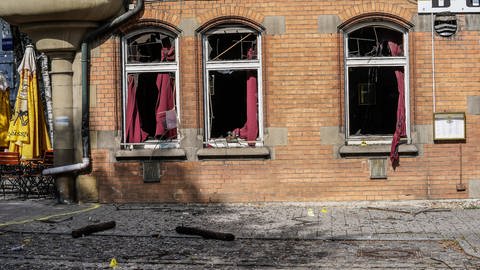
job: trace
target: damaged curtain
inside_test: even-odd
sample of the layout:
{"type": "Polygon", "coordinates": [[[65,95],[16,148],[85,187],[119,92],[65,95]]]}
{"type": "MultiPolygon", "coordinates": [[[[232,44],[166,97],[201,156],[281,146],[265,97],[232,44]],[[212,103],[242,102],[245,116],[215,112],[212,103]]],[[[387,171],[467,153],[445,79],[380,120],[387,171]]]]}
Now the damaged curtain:
{"type": "MultiPolygon", "coordinates": [[[[156,122],[155,137],[160,138],[172,138],[176,137],[176,120],[175,105],[174,98],[175,100],[174,89],[174,80],[169,73],[159,73],[157,77],[156,85],[158,90],[158,96],[156,105],[155,109],[156,115],[156,122]]],[[[174,47],[170,48],[162,48],[161,61],[167,61],[174,59],[174,47]]]]}
{"type": "Polygon", "coordinates": [[[129,74],[128,77],[128,96],[126,118],[126,143],[138,143],[143,142],[147,138],[148,134],[141,129],[141,121],[136,98],[137,81],[135,75],[129,74]]]}
{"type": "MultiPolygon", "coordinates": [[[[246,104],[247,118],[246,122],[242,128],[238,128],[233,131],[233,135],[247,140],[249,145],[254,145],[258,135],[258,126],[257,103],[258,99],[257,78],[255,73],[251,71],[247,71],[247,81],[246,85],[247,89],[246,94],[246,104]]],[[[249,60],[253,59],[255,51],[251,47],[247,53],[247,59],[249,60]]]]}
{"type": "MultiPolygon", "coordinates": [[[[392,139],[390,157],[391,162],[394,169],[399,165],[399,154],[398,150],[399,146],[400,138],[406,136],[405,108],[405,91],[404,74],[404,70],[398,67],[395,71],[395,77],[396,75],[398,94],[399,92],[398,100],[395,131],[392,139]]],[[[389,41],[388,44],[392,56],[399,56],[403,55],[402,47],[398,44],[392,41],[389,41]]]]}
{"type": "MultiPolygon", "coordinates": [[[[175,94],[175,79],[168,73],[158,73],[155,79],[154,74],[143,73],[139,74],[128,74],[128,96],[126,116],[126,143],[140,143],[145,141],[149,136],[153,136],[158,139],[175,138],[177,134],[176,129],[175,94]],[[156,98],[153,94],[152,88],[158,90],[155,92],[156,98]],[[155,104],[151,104],[152,99],[156,100],[155,104]],[[154,117],[152,113],[156,113],[154,117]]],[[[161,52],[161,61],[169,61],[175,58],[174,48],[163,48],[161,52]]]]}

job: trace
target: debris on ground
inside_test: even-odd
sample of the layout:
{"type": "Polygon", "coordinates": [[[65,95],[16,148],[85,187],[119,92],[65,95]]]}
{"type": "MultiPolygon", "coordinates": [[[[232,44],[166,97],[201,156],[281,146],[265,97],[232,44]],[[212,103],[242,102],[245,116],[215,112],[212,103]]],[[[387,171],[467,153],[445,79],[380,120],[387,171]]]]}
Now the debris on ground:
{"type": "Polygon", "coordinates": [[[24,249],[25,245],[22,244],[22,245],[17,246],[10,248],[10,251],[20,251],[24,249]]]}
{"type": "Polygon", "coordinates": [[[433,212],[450,212],[451,210],[452,209],[440,208],[428,208],[415,211],[412,210],[412,211],[397,209],[386,208],[370,207],[366,207],[366,209],[371,210],[375,210],[382,211],[399,213],[408,214],[415,216],[422,213],[433,212]]]}
{"type": "Polygon", "coordinates": [[[73,238],[76,238],[88,235],[93,233],[110,229],[115,227],[116,225],[115,221],[111,221],[107,222],[89,225],[86,226],[72,231],[71,234],[73,238]]]}
{"type": "Polygon", "coordinates": [[[61,223],[66,221],[70,221],[73,220],[73,216],[63,219],[58,220],[52,219],[37,219],[35,220],[41,222],[46,223],[61,223]]]}
{"type": "Polygon", "coordinates": [[[234,235],[230,233],[226,233],[216,232],[208,230],[191,227],[179,226],[175,229],[177,233],[182,234],[193,235],[197,235],[202,237],[206,239],[213,239],[227,241],[231,241],[235,240],[235,236],[234,235]]]}

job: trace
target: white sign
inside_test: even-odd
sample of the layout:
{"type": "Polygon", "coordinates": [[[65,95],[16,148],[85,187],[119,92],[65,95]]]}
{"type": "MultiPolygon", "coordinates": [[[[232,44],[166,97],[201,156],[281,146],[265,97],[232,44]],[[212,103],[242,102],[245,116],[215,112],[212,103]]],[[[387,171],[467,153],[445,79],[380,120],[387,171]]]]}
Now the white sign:
{"type": "Polygon", "coordinates": [[[480,13],[480,0],[418,0],[418,13],[439,13],[443,12],[460,13],[480,13]]]}
{"type": "Polygon", "coordinates": [[[466,140],[465,114],[463,113],[435,113],[434,116],[434,140],[466,140]]]}

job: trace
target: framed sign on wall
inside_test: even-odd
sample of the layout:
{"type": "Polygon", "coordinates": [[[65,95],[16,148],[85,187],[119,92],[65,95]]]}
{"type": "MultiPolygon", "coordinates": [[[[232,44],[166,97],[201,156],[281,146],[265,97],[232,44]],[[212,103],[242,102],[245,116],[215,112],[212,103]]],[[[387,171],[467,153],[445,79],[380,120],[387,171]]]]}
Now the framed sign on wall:
{"type": "Polygon", "coordinates": [[[440,113],[434,113],[434,125],[433,127],[434,141],[459,141],[466,140],[466,128],[465,113],[461,112],[444,112],[440,113]]]}

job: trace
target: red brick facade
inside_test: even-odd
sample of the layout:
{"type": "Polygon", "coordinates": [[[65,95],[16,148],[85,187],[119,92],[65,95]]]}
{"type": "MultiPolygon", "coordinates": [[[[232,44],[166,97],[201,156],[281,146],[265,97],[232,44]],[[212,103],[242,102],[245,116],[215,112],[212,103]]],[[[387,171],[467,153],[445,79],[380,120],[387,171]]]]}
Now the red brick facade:
{"type": "Polygon", "coordinates": [[[477,75],[480,70],[480,31],[468,30],[464,16],[458,14],[459,30],[453,37],[445,38],[435,35],[435,93],[432,93],[432,33],[418,27],[417,6],[410,1],[295,1],[208,0],[202,1],[147,1],[143,14],[124,27],[115,35],[101,42],[92,51],[90,82],[92,90],[90,120],[92,132],[111,132],[118,136],[113,148],[94,146],[92,152],[93,175],[97,180],[101,202],[258,202],[285,201],[332,201],[461,198],[472,197],[468,181],[480,180],[480,166],[476,163],[480,158],[480,115],[468,113],[468,97],[480,95],[480,81],[477,75]],[[162,177],[158,183],[143,182],[143,160],[117,160],[116,153],[119,149],[122,130],[122,100],[121,35],[141,24],[163,26],[182,30],[179,36],[180,100],[181,128],[197,130],[200,137],[203,133],[203,85],[200,35],[197,31],[218,20],[232,18],[264,28],[266,18],[281,16],[285,30],[271,35],[268,28],[262,33],[263,79],[263,125],[267,134],[273,127],[285,131],[286,143],[266,145],[271,154],[269,158],[199,159],[195,157],[182,160],[159,160],[162,177]],[[400,166],[395,170],[387,163],[387,179],[374,180],[370,178],[369,156],[342,157],[337,153],[342,145],[342,131],[345,125],[344,98],[343,36],[341,31],[319,32],[319,17],[323,15],[332,15],[338,17],[340,26],[373,17],[409,26],[409,48],[410,126],[414,145],[418,148],[418,154],[411,156],[400,156],[400,166]],[[431,136],[434,94],[436,112],[466,112],[466,142],[434,143],[431,136]],[[339,143],[325,137],[325,127],[338,127],[339,143]],[[189,36],[181,26],[186,19],[196,22],[189,36]],[[458,191],[456,187],[460,182],[466,185],[466,191],[458,191]],[[426,137],[426,141],[417,139],[421,136],[426,137]]]}

